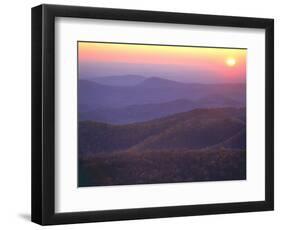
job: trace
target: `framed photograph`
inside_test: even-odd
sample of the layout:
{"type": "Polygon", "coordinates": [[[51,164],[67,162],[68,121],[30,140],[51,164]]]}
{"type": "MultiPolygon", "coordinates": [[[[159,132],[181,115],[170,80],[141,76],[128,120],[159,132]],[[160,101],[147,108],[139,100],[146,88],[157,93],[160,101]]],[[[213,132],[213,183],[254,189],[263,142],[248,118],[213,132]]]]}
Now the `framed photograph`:
{"type": "Polygon", "coordinates": [[[32,221],[42,225],[185,216],[273,210],[274,206],[274,127],[274,19],[193,14],[85,7],[49,5],[40,5],[32,9],[32,221]]]}

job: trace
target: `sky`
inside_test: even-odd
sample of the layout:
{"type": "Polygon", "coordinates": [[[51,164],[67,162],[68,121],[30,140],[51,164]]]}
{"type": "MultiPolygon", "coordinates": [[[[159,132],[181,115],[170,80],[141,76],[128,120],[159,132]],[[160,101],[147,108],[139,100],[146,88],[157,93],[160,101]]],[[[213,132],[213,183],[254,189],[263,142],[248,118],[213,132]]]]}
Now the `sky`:
{"type": "Polygon", "coordinates": [[[100,77],[127,75],[140,75],[146,77],[157,77],[184,82],[197,83],[246,83],[246,59],[247,49],[241,49],[221,48],[199,47],[177,46],[149,45],[137,44],[112,43],[92,42],[78,42],[78,53],[79,77],[83,79],[88,79],[100,77]]]}

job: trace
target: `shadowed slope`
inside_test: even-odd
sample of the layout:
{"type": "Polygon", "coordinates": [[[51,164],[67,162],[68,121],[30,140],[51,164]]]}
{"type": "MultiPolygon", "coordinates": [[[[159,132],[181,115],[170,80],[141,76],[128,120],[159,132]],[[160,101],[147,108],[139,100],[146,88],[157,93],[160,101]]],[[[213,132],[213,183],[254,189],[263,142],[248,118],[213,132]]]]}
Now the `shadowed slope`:
{"type": "Polygon", "coordinates": [[[185,113],[181,113],[163,118],[140,123],[125,125],[113,125],[89,121],[79,122],[79,155],[95,154],[101,152],[109,152],[130,149],[137,149],[141,150],[148,149],[180,149],[184,148],[193,149],[198,149],[216,145],[225,141],[245,129],[245,123],[244,119],[245,109],[225,108],[220,108],[218,109],[198,109],[185,113]]]}

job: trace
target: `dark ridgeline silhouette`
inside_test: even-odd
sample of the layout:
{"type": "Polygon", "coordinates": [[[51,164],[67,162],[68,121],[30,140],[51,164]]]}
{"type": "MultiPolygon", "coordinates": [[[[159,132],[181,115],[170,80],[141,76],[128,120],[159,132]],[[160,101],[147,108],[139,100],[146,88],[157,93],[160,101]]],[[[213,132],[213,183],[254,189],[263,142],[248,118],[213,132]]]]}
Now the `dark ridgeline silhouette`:
{"type": "Polygon", "coordinates": [[[241,180],[246,179],[246,85],[233,83],[227,84],[192,84],[177,82],[156,77],[146,78],[136,75],[126,75],[123,82],[119,79],[123,76],[96,78],[89,80],[79,80],[79,147],[78,151],[79,157],[79,171],[78,186],[117,185],[161,183],[230,180],[241,180]]]}

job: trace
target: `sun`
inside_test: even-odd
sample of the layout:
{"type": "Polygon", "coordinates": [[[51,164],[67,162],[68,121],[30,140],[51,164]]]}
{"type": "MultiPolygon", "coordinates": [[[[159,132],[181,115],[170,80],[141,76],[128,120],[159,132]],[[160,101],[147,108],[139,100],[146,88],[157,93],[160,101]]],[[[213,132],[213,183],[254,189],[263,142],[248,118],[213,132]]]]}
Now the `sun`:
{"type": "Polygon", "coordinates": [[[236,65],[236,59],[231,57],[229,58],[227,58],[225,62],[227,66],[232,67],[236,65]]]}

